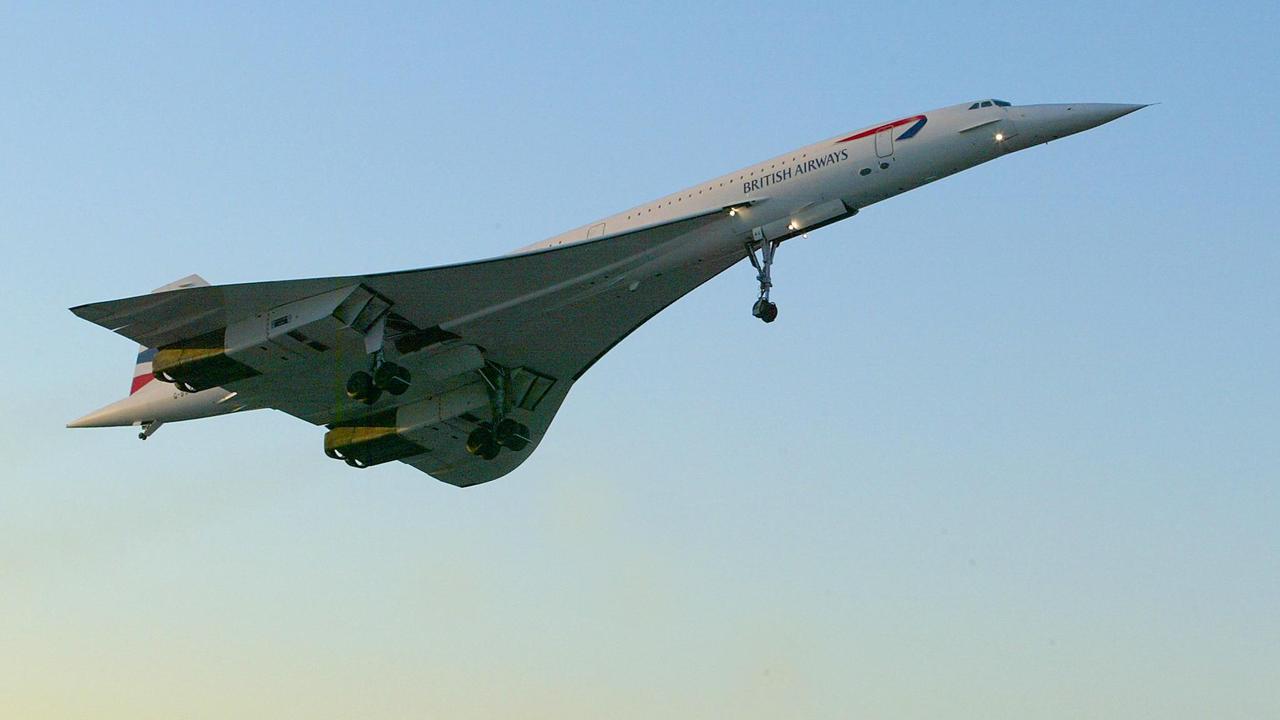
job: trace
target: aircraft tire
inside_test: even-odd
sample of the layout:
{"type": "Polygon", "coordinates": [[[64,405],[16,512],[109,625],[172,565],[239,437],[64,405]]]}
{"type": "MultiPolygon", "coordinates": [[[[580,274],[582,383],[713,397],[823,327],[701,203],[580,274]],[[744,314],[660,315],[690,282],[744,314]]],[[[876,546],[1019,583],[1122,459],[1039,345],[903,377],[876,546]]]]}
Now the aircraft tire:
{"type": "Polygon", "coordinates": [[[523,450],[528,444],[528,439],[530,431],[527,426],[510,418],[504,418],[498,425],[494,432],[495,440],[501,445],[513,451],[523,450]]]}
{"type": "Polygon", "coordinates": [[[496,458],[500,451],[501,447],[496,440],[492,431],[486,426],[481,426],[470,433],[467,440],[466,447],[467,452],[475,456],[488,460],[496,458]]]}
{"type": "Polygon", "coordinates": [[[368,372],[359,371],[352,374],[349,378],[346,384],[346,393],[348,397],[354,400],[365,400],[377,390],[373,378],[368,372]]]}
{"type": "Polygon", "coordinates": [[[771,323],[777,318],[778,312],[777,304],[767,301],[761,309],[761,313],[757,316],[765,323],[771,323]]]}
{"type": "Polygon", "coordinates": [[[373,382],[377,387],[385,390],[393,395],[401,395],[409,388],[411,376],[407,368],[394,363],[387,362],[379,366],[373,375],[373,382]]]}

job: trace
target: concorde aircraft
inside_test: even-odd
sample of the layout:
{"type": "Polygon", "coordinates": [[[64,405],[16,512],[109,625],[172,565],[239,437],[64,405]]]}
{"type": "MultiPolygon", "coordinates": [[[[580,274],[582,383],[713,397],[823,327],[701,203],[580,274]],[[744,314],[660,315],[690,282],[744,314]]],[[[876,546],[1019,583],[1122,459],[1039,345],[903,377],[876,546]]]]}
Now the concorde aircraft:
{"type": "Polygon", "coordinates": [[[72,307],[72,313],[141,344],[130,395],[70,423],[69,427],[138,426],[144,440],[164,423],[269,407],[326,428],[325,454],[359,469],[398,460],[457,487],[479,484],[509,474],[533,452],[574,382],[629,333],[679,298],[745,258],[757,270],[758,292],[751,314],[769,324],[777,318],[770,272],[780,243],[856,214],[863,207],[1008,154],[1104,124],[1146,106],[1131,104],[1049,104],[1018,106],[996,99],[982,99],[896,119],[812,144],[607,217],[500,257],[454,265],[387,273],[211,286],[195,274],[145,295],[72,307]]]}

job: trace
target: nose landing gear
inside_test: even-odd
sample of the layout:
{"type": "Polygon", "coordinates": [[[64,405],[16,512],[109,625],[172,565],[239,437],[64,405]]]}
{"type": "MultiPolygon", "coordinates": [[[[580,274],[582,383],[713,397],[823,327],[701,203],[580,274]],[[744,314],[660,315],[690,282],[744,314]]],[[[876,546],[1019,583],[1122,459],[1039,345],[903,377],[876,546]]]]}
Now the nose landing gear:
{"type": "Polygon", "coordinates": [[[771,268],[779,241],[766,238],[761,228],[753,228],[753,240],[746,244],[748,256],[753,266],[757,271],[757,278],[759,282],[759,296],[752,308],[752,315],[767,323],[771,323],[777,318],[778,312],[777,305],[770,300],[770,290],[772,286],[771,275],[771,268]],[[760,258],[755,254],[758,248],[760,252],[760,258]]]}
{"type": "Polygon", "coordinates": [[[767,290],[753,305],[752,310],[753,316],[758,318],[767,323],[771,323],[777,318],[778,310],[776,304],[768,300],[767,290]]]}

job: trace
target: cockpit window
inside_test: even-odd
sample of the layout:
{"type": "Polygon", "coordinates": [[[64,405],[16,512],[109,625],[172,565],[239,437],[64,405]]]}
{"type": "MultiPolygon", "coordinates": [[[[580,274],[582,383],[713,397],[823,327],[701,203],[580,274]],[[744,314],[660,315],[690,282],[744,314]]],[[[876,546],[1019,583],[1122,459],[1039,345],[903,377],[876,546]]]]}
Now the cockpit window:
{"type": "Polygon", "coordinates": [[[1000,107],[1010,107],[1011,103],[1001,100],[993,99],[983,101],[975,102],[967,108],[971,110],[990,107],[993,105],[1000,107]]]}

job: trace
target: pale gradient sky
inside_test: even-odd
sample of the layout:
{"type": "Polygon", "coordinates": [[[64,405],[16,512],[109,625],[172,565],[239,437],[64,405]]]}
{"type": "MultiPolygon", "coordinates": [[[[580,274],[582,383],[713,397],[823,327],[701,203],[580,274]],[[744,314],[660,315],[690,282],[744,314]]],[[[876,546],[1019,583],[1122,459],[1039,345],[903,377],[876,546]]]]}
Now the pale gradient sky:
{"type": "Polygon", "coordinates": [[[6,5],[0,12],[0,270],[11,328],[0,399],[10,419],[0,444],[0,716],[17,718],[450,717],[1262,718],[1280,716],[1280,245],[1276,3],[741,4],[441,8],[348,6],[6,5]],[[67,306],[142,292],[194,271],[221,283],[419,267],[494,255],[824,136],[943,105],[991,95],[1021,103],[1079,101],[1164,103],[1083,135],[1018,154],[889,201],[780,250],[776,275],[780,320],[767,328],[749,316],[754,274],[738,266],[660,315],[609,354],[578,383],[536,455],[510,477],[463,492],[396,464],[357,473],[322,456],[320,430],[272,411],[167,427],[144,445],[129,430],[69,431],[62,424],[126,392],[134,346],[70,315],[67,306]]]}

